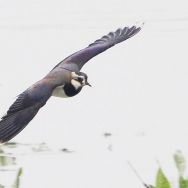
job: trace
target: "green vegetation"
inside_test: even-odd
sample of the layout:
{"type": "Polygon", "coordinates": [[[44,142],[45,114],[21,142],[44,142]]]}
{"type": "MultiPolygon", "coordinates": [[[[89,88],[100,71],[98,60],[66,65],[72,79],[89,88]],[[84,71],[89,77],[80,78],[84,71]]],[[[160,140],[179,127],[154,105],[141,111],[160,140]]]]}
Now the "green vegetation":
{"type": "MultiPolygon", "coordinates": [[[[15,157],[10,157],[2,154],[6,154],[1,148],[0,150],[0,168],[2,165],[2,167],[6,166],[10,166],[15,165],[15,159],[16,161],[15,157]]],[[[19,168],[17,172],[16,178],[15,181],[11,187],[14,188],[19,188],[20,182],[20,177],[22,174],[22,168],[19,168]]],[[[0,188],[4,188],[6,187],[0,184],[0,188]]]]}
{"type": "MultiPolygon", "coordinates": [[[[176,166],[178,170],[179,178],[178,183],[179,181],[179,185],[178,188],[188,188],[188,178],[184,178],[184,172],[186,168],[186,163],[184,158],[181,152],[182,151],[176,151],[176,153],[174,155],[174,159],[176,166]]],[[[156,180],[156,185],[154,186],[149,185],[151,186],[149,186],[143,183],[145,187],[150,188],[172,188],[172,187],[169,182],[169,181],[166,177],[162,171],[162,170],[163,169],[159,168],[157,173],[156,180]]],[[[133,170],[135,171],[134,168],[133,170]]]]}
{"type": "Polygon", "coordinates": [[[163,173],[161,168],[159,168],[156,179],[156,186],[149,186],[149,188],[171,188],[170,185],[169,181],[168,180],[165,176],[164,173],[163,173]]]}
{"type": "Polygon", "coordinates": [[[20,168],[17,173],[16,179],[14,185],[13,183],[12,188],[19,188],[20,182],[20,177],[22,174],[22,170],[23,172],[22,168],[20,168]]]}
{"type": "Polygon", "coordinates": [[[184,172],[186,168],[186,163],[184,158],[180,151],[177,151],[174,156],[174,158],[179,174],[179,188],[188,188],[188,178],[185,179],[184,176],[184,172]]]}
{"type": "MultiPolygon", "coordinates": [[[[18,145],[23,147],[24,146],[28,147],[29,145],[31,148],[32,152],[42,152],[51,151],[46,145],[45,143],[35,144],[21,144],[12,142],[9,142],[9,143],[1,147],[0,152],[0,166],[2,169],[0,168],[0,171],[9,170],[9,169],[4,168],[7,166],[11,166],[16,165],[16,157],[10,155],[10,151],[14,150],[18,145]]],[[[186,162],[181,152],[182,151],[176,151],[173,157],[178,171],[178,184],[177,188],[188,188],[188,179],[187,177],[186,179],[184,174],[186,169],[186,162]]],[[[167,178],[163,172],[161,167],[160,166],[157,172],[155,185],[148,185],[144,183],[144,182],[133,167],[129,161],[128,163],[132,169],[138,177],[142,183],[144,187],[149,188],[173,188],[175,187],[170,184],[170,182],[167,178]]],[[[24,169],[20,168],[16,170],[15,174],[16,176],[15,180],[13,183],[12,188],[19,188],[20,184],[20,178],[24,169]]],[[[103,135],[107,137],[110,136],[112,135],[110,133],[106,133],[103,135]]],[[[0,188],[5,188],[1,183],[0,181],[0,188]]],[[[63,149],[60,151],[64,151],[64,152],[68,151],[67,149],[63,149]]]]}

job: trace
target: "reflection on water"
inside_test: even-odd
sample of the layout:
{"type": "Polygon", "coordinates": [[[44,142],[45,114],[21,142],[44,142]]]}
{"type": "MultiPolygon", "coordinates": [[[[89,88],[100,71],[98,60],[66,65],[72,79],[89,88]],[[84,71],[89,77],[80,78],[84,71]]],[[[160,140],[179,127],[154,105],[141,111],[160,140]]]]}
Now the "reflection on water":
{"type": "MultiPolygon", "coordinates": [[[[50,169],[53,167],[49,167],[49,161],[53,161],[52,166],[58,163],[58,164],[62,163],[66,164],[62,161],[63,157],[65,160],[66,156],[66,155],[62,156],[61,154],[73,154],[78,155],[78,152],[70,150],[67,148],[63,148],[55,149],[45,143],[27,144],[20,143],[14,142],[9,142],[4,145],[0,145],[0,188],[10,188],[8,187],[15,188],[20,188],[23,186],[25,179],[25,175],[27,175],[29,171],[27,165],[24,164],[23,161],[28,160],[31,166],[32,163],[34,167],[35,166],[37,171],[38,170],[43,169],[40,165],[45,161],[46,161],[45,169],[50,169]],[[34,160],[40,161],[38,165],[36,161],[34,160]],[[32,161],[29,160],[30,156],[32,159],[32,161]],[[53,158],[55,158],[55,162],[54,164],[53,158]],[[48,160],[49,158],[53,160],[48,160]],[[23,180],[23,184],[21,183],[23,180]],[[57,158],[60,157],[59,159],[57,158]]],[[[107,132],[103,134],[102,133],[102,138],[105,138],[112,137],[112,133],[107,132]]],[[[109,144],[109,147],[105,148],[111,151],[113,151],[112,144],[109,144]]]]}
{"type": "Polygon", "coordinates": [[[20,179],[23,171],[23,167],[18,166],[17,162],[18,156],[22,155],[35,154],[53,154],[59,152],[63,153],[62,152],[70,153],[72,152],[65,148],[64,148],[56,152],[50,149],[45,143],[33,144],[22,144],[14,142],[10,142],[6,144],[1,146],[0,148],[0,188],[10,187],[19,188],[20,186],[20,179]],[[9,178],[10,177],[13,176],[15,177],[13,181],[12,180],[10,183],[8,179],[8,186],[6,182],[1,182],[5,179],[2,177],[9,178]]]}
{"type": "MultiPolygon", "coordinates": [[[[16,178],[12,186],[10,187],[19,188],[20,182],[20,177],[22,174],[22,168],[19,168],[17,172],[16,178]]],[[[1,184],[0,183],[0,188],[4,188],[5,186],[1,184]]]]}
{"type": "MultiPolygon", "coordinates": [[[[12,154],[6,150],[10,150],[10,148],[15,148],[16,146],[17,148],[16,143],[10,143],[6,145],[1,147],[0,152],[0,167],[1,165],[0,171],[5,173],[8,172],[15,173],[16,170],[16,178],[11,187],[13,187],[18,188],[20,184],[20,177],[22,174],[22,168],[19,168],[14,170],[8,167],[10,167],[16,165],[16,157],[10,155],[12,154]]],[[[0,188],[1,188],[5,187],[0,181],[0,188]]]]}

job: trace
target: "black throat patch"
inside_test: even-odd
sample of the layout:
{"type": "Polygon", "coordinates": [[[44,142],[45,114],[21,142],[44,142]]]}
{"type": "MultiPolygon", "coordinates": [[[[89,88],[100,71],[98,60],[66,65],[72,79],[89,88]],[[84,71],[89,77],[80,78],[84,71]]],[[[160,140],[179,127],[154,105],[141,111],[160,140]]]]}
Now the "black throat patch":
{"type": "Polygon", "coordinates": [[[82,87],[81,87],[76,90],[74,86],[71,84],[65,84],[63,88],[65,93],[68,97],[71,97],[76,95],[81,91],[82,87]]]}

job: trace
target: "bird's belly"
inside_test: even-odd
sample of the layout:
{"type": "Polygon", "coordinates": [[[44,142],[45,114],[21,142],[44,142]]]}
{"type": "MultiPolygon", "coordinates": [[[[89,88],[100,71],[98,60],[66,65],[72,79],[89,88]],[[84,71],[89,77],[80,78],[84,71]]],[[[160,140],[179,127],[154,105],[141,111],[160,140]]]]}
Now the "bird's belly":
{"type": "Polygon", "coordinates": [[[65,93],[63,89],[63,87],[64,85],[57,87],[53,90],[52,95],[53,96],[57,97],[66,98],[68,97],[65,93]]]}

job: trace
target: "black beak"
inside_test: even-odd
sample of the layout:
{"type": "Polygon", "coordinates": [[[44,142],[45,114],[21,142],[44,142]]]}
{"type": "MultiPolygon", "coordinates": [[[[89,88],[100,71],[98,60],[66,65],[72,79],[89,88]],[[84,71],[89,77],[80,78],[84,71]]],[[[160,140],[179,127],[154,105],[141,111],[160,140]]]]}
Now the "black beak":
{"type": "Polygon", "coordinates": [[[89,87],[93,87],[87,82],[86,81],[86,85],[91,86],[89,87]]]}

